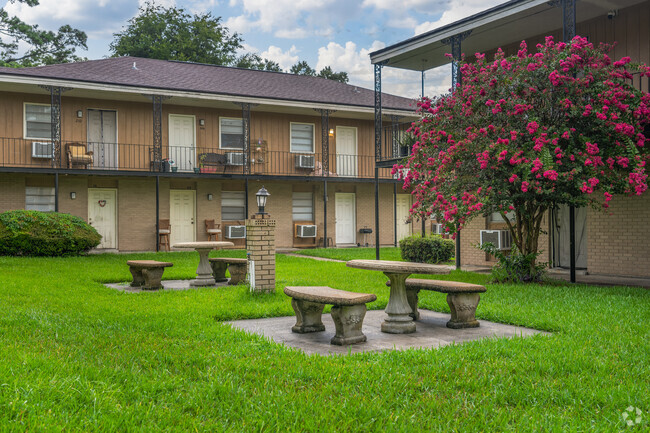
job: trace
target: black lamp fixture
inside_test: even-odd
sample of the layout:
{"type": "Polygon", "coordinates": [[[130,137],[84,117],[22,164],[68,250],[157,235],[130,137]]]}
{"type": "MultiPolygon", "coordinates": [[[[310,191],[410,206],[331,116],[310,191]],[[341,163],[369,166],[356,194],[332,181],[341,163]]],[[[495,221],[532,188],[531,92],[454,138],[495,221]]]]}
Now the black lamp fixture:
{"type": "Polygon", "coordinates": [[[256,199],[258,207],[258,214],[261,215],[265,215],[266,213],[264,212],[267,200],[267,199],[270,195],[270,193],[266,190],[264,186],[262,186],[262,187],[256,194],[256,199]]]}

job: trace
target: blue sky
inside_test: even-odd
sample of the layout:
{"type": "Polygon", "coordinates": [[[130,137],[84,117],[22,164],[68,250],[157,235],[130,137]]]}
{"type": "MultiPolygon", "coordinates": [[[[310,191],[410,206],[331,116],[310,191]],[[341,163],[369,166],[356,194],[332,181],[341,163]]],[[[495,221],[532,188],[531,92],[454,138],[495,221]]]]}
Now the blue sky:
{"type": "MultiPolygon", "coordinates": [[[[158,5],[182,7],[193,13],[211,12],[215,16],[220,16],[225,25],[242,36],[247,50],[276,61],[286,70],[300,60],[306,60],[313,68],[320,69],[328,65],[337,71],[348,71],[351,84],[373,88],[373,75],[368,53],[437,27],[447,24],[500,3],[505,0],[245,0],[157,0],[158,5]]],[[[19,3],[0,0],[1,4],[10,15],[16,15],[30,24],[39,24],[42,28],[55,29],[67,23],[88,33],[88,51],[78,53],[92,60],[108,56],[113,34],[121,30],[128,20],[136,14],[143,0],[40,0],[40,6],[31,8],[19,3]]],[[[385,68],[383,76],[384,91],[408,97],[417,97],[421,94],[420,74],[385,68]]],[[[426,95],[444,93],[450,86],[450,68],[446,66],[426,73],[426,95]]]]}

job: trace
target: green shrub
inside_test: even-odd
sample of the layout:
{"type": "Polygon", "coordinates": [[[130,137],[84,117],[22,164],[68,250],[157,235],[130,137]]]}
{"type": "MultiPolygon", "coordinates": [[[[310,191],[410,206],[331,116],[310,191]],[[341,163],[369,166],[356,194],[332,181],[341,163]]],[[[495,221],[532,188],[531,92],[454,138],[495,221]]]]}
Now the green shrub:
{"type": "Polygon", "coordinates": [[[0,255],[23,256],[65,256],[76,255],[89,250],[99,244],[101,237],[94,228],[78,217],[61,213],[19,210],[5,212],[0,214],[0,255]]]}
{"type": "Polygon", "coordinates": [[[542,282],[546,274],[546,269],[547,263],[537,263],[536,260],[540,253],[539,251],[524,255],[513,245],[512,249],[508,255],[498,249],[491,243],[485,243],[478,248],[496,257],[499,262],[491,268],[491,282],[500,283],[519,283],[542,282]]]}
{"type": "Polygon", "coordinates": [[[437,235],[431,235],[424,237],[418,235],[414,235],[403,239],[400,242],[401,255],[404,260],[414,262],[434,264],[448,261],[454,256],[455,250],[455,245],[452,240],[444,239],[437,235]]]}

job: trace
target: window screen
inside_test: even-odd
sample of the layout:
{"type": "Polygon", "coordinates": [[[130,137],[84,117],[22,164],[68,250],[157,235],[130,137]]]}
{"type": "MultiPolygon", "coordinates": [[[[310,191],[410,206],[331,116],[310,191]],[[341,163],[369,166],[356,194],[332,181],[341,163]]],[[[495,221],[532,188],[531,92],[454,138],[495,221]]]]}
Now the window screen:
{"type": "Polygon", "coordinates": [[[313,193],[309,192],[293,192],[293,221],[314,221],[313,212],[313,193]]]}
{"type": "Polygon", "coordinates": [[[243,220],[246,218],[245,213],[245,193],[243,192],[222,192],[221,197],[221,203],[222,221],[232,221],[243,220]]]}
{"type": "Polygon", "coordinates": [[[26,187],[25,208],[27,210],[50,211],[55,211],[55,187],[26,187]]]}
{"type": "Polygon", "coordinates": [[[290,148],[292,152],[314,153],[314,124],[291,123],[291,144],[290,148]]]}
{"type": "MultiPolygon", "coordinates": [[[[490,214],[490,219],[489,217],[490,222],[505,222],[500,213],[498,212],[494,212],[490,214]]],[[[515,217],[515,213],[514,211],[510,211],[506,213],[506,215],[511,223],[513,221],[515,217]]]]}
{"type": "Polygon", "coordinates": [[[25,110],[24,116],[25,122],[25,138],[51,139],[51,111],[49,105],[45,105],[25,104],[24,108],[25,110]]]}
{"type": "Polygon", "coordinates": [[[244,150],[244,145],[243,138],[244,140],[243,127],[243,119],[225,118],[220,118],[221,148],[228,149],[233,149],[244,150]]]}

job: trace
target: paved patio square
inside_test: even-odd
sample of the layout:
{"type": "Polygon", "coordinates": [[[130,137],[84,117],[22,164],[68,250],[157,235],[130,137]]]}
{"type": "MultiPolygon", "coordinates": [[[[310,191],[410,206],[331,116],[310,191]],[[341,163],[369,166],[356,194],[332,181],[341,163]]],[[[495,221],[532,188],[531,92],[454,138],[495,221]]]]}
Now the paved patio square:
{"type": "Polygon", "coordinates": [[[410,334],[387,334],[381,332],[381,324],[387,314],[382,310],[368,311],[363,326],[363,331],[367,338],[367,342],[343,347],[331,345],[330,340],[336,331],[330,314],[323,314],[322,320],[326,328],[325,332],[302,334],[292,333],[291,328],[296,322],[296,316],[259,319],[240,320],[229,322],[234,328],[265,336],[278,343],[301,350],[308,354],[333,355],[341,355],[368,352],[379,352],[387,350],[402,350],[412,348],[435,348],[451,344],[457,344],[486,338],[503,337],[526,337],[538,334],[549,334],[544,332],[528,328],[496,323],[480,320],[481,326],[477,328],[455,330],[445,327],[451,315],[420,309],[421,317],[417,322],[417,332],[410,334]]]}

